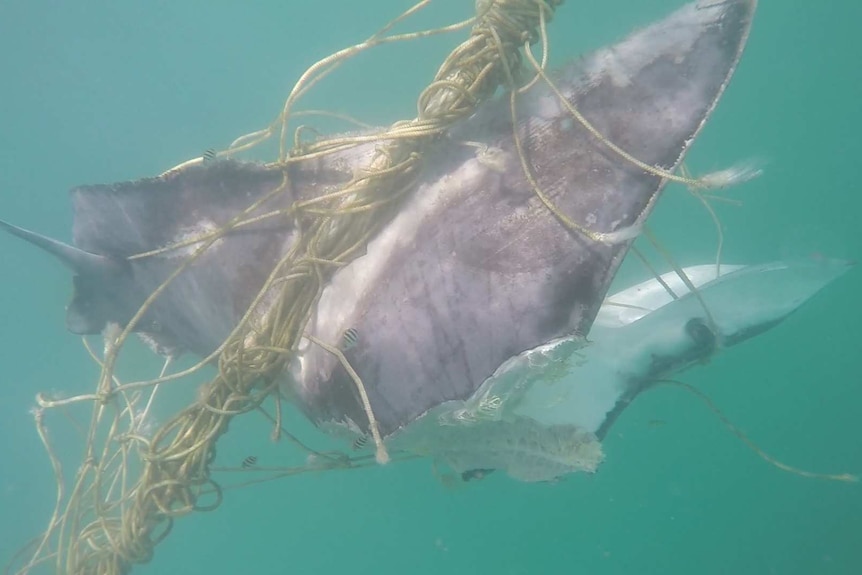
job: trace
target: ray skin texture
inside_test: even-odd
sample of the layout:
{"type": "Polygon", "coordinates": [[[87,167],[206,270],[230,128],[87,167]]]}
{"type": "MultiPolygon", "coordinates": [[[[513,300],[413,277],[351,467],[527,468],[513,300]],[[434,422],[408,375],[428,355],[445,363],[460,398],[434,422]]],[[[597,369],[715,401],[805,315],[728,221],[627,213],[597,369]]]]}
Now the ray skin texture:
{"type": "MultiPolygon", "coordinates": [[[[505,360],[560,336],[587,333],[631,240],[598,243],[567,227],[540,201],[526,178],[516,150],[507,95],[503,95],[451,130],[429,155],[420,183],[394,219],[369,244],[365,253],[337,272],[326,287],[306,332],[334,345],[349,331],[352,344],[344,353],[364,383],[382,434],[390,435],[441,403],[469,398],[505,360]]],[[[54,254],[74,272],[74,294],[67,308],[66,325],[75,334],[98,334],[109,322],[125,327],[145,299],[194,252],[199,243],[134,260],[129,257],[181,242],[198,241],[280,186],[288,169],[289,190],[262,202],[249,216],[285,208],[293,202],[336,190],[369,160],[373,145],[283,167],[227,160],[211,162],[136,181],[80,187],[71,192],[74,215],[72,247],[4,223],[3,228],[54,254]]],[[[756,3],[752,0],[690,3],[660,21],[557,71],[553,77],[563,94],[606,138],[647,164],[674,170],[710,115],[733,74],[746,42],[756,3]]],[[[575,121],[550,89],[541,82],[518,98],[516,126],[531,173],[554,206],[577,224],[595,232],[622,233],[642,225],[654,206],[665,182],[622,159],[575,121]]],[[[134,328],[160,354],[207,356],[220,345],[241,318],[277,262],[296,240],[295,222],[266,220],[234,230],[216,243],[166,287],[134,328]]],[[[368,423],[353,382],[334,356],[305,340],[283,379],[284,390],[316,424],[365,430],[368,423]]]]}

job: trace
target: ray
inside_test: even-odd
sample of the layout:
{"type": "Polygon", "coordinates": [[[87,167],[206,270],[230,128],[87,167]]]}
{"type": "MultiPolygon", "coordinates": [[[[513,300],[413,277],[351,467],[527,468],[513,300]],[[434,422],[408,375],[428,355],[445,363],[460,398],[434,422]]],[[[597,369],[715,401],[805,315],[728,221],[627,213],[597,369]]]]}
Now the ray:
{"type": "MultiPolygon", "coordinates": [[[[320,341],[337,342],[349,330],[358,337],[345,355],[364,383],[382,433],[389,436],[439,404],[469,398],[489,375],[511,356],[563,335],[587,333],[630,242],[597,242],[566,227],[536,196],[519,160],[505,96],[489,104],[450,134],[450,143],[439,148],[420,187],[385,231],[368,246],[367,254],[338,272],[324,291],[308,332],[320,341]],[[493,163],[476,154],[477,148],[495,151],[493,163]]],[[[736,66],[747,38],[754,2],[729,2],[704,6],[690,4],[657,23],[558,71],[554,76],[558,89],[601,133],[646,164],[673,171],[708,118],[736,66]]],[[[610,234],[638,227],[653,209],[664,180],[623,160],[575,120],[545,83],[538,83],[519,99],[517,131],[530,172],[547,198],[575,224],[592,231],[610,234]]],[[[315,422],[365,429],[367,421],[351,379],[335,357],[311,345],[299,360],[291,387],[315,422]]]]}
{"type": "MultiPolygon", "coordinates": [[[[540,81],[513,99],[505,94],[481,107],[473,117],[453,127],[428,153],[415,189],[389,224],[369,242],[364,254],[339,269],[324,288],[296,357],[281,380],[282,388],[318,426],[368,432],[370,403],[382,436],[389,437],[439,405],[469,399],[501,364],[524,351],[571,334],[587,335],[629,244],[658,201],[667,173],[675,170],[708,119],[733,74],[746,42],[756,1],[688,4],[668,17],[551,74],[555,89],[540,81]],[[366,386],[361,394],[337,355],[342,355],[366,386]]],[[[84,186],[72,190],[73,247],[6,224],[3,228],[68,262],[79,256],[94,265],[73,265],[75,293],[67,309],[67,326],[75,333],[98,333],[109,325],[127,326],[153,292],[186,266],[157,296],[132,328],[158,353],[173,357],[186,352],[204,358],[218,349],[250,307],[280,259],[297,246],[298,229],[307,223],[292,210],[296,203],[335,193],[365,167],[375,148],[374,142],[327,155],[278,164],[260,164],[216,158],[143,180],[84,186]]],[[[254,312],[259,319],[273,310],[272,298],[263,297],[254,312]]]]}

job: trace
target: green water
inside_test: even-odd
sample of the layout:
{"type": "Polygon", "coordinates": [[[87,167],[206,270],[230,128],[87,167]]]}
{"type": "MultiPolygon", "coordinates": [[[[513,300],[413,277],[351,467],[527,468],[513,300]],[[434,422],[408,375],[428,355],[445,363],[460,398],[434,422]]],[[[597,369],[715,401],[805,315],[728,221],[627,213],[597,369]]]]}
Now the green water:
{"type": "MultiPolygon", "coordinates": [[[[230,492],[217,512],[181,519],[152,562],[134,572],[144,574],[329,573],[564,574],[862,574],[862,487],[801,478],[766,465],[733,436],[695,399],[675,389],[660,389],[642,397],[624,414],[605,443],[606,461],[595,476],[573,476],[557,484],[519,484],[499,474],[454,490],[439,482],[427,462],[295,478],[230,492]]],[[[401,0],[310,2],[64,2],[8,0],[0,4],[0,217],[68,241],[71,218],[66,190],[77,184],[125,180],[150,175],[268,123],[298,75],[316,59],[366,36],[409,4],[401,0]]],[[[690,167],[702,172],[754,157],[767,160],[765,176],[729,193],[744,205],[716,205],[726,230],[725,262],[756,264],[801,249],[857,259],[862,253],[859,173],[862,83],[860,68],[862,4],[849,0],[818,3],[785,0],[761,2],[745,57],[717,111],[690,155],[690,167]]],[[[744,431],[780,460],[815,471],[862,473],[862,450],[856,418],[862,401],[861,272],[855,269],[776,329],[685,375],[685,380],[706,391],[744,431]]],[[[61,320],[71,286],[66,271],[19,242],[0,237],[0,390],[0,562],[46,525],[53,502],[55,484],[28,411],[38,390],[88,391],[96,374],[78,340],[66,333],[61,320]]],[[[415,97],[456,37],[379,51],[357,59],[313,94],[316,107],[347,110],[380,125],[413,114],[415,97]]],[[[556,61],[614,40],[682,4],[681,0],[610,0],[589,3],[570,0],[561,7],[551,30],[556,61]]],[[[671,188],[655,214],[653,228],[684,265],[710,260],[716,237],[706,212],[681,190],[671,188]]],[[[248,420],[232,428],[219,453],[238,462],[251,452],[272,462],[288,446],[271,444],[265,422],[248,420]]],[[[440,0],[414,22],[429,27],[470,14],[470,1],[440,0]]],[[[63,447],[75,444],[66,437],[54,437],[63,447]]]]}

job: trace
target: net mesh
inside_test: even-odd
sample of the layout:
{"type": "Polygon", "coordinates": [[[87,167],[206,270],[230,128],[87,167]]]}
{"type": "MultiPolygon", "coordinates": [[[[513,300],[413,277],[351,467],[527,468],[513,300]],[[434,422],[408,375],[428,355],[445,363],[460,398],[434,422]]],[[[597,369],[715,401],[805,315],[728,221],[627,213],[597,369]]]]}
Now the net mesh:
{"type": "MultiPolygon", "coordinates": [[[[284,429],[278,384],[287,364],[293,357],[320,294],[334,272],[364,252],[366,244],[389,222],[415,188],[425,153],[451,126],[465,119],[501,88],[509,90],[513,127],[517,97],[536,82],[547,82],[573,117],[624,159],[650,173],[700,188],[717,182],[671,174],[638,161],[600,136],[554,86],[545,72],[548,50],[546,26],[563,0],[477,0],[475,17],[446,27],[404,34],[391,34],[392,28],[430,3],[421,1],[364,42],[341,50],[310,67],[293,87],[276,119],[265,128],[240,137],[227,148],[181,164],[162,177],[193,165],[238,154],[278,137],[279,155],[269,166],[282,172],[281,183],[218,230],[179,244],[131,256],[130,260],[153,258],[176,249],[193,247],[192,252],[147,300],[128,324],[107,329],[101,354],[87,348],[101,371],[93,393],[60,400],[40,394],[34,419],[57,478],[57,502],[46,531],[22,552],[22,565],[15,573],[25,574],[40,565],[53,565],[59,572],[77,575],[118,575],[152,559],[156,545],[170,534],[175,517],[216,508],[222,500],[222,487],[211,477],[217,442],[235,416],[253,411],[265,413],[272,421],[275,437],[285,437],[311,456],[308,464],[280,471],[279,476],[337,468],[358,467],[390,460],[362,384],[335,343],[311,340],[336,356],[351,376],[364,403],[375,457],[315,451],[284,429]],[[148,308],[167,286],[228,232],[267,219],[286,219],[298,223],[297,239],[276,265],[242,320],[212,355],[184,370],[169,374],[167,363],[158,378],[124,384],[117,376],[118,356],[148,308]],[[416,117],[395,123],[385,130],[305,141],[299,128],[289,142],[289,124],[298,114],[294,107],[309,90],[347,60],[376,46],[469,29],[469,37],[452,51],[418,99],[416,117]],[[283,210],[252,216],[265,202],[289,190],[291,167],[370,143],[376,143],[370,162],[337,191],[294,203],[283,210]],[[84,406],[90,411],[83,457],[69,485],[43,419],[48,411],[84,406]],[[146,429],[147,416],[165,386],[190,378],[212,363],[218,368],[215,377],[202,385],[195,400],[155,429],[146,429]],[[534,57],[530,47],[541,43],[541,59],[534,57]]],[[[556,460],[545,462],[553,468],[589,468],[600,461],[600,448],[573,429],[569,434],[551,439],[567,446],[577,445],[578,461],[556,460]]],[[[564,224],[596,241],[617,242],[631,238],[586,231],[557,210],[533,179],[515,129],[515,141],[527,179],[538,197],[564,224]]],[[[531,448],[532,434],[488,445],[488,455],[531,448]]],[[[489,442],[484,436],[474,438],[480,445],[489,442]]]]}

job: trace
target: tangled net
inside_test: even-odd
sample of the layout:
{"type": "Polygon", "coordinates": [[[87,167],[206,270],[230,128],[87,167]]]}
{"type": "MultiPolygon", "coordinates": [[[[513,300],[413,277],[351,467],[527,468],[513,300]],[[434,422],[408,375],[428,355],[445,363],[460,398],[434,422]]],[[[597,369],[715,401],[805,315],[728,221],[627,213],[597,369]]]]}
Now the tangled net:
{"type": "MultiPolygon", "coordinates": [[[[185,260],[147,300],[127,326],[106,331],[103,358],[89,350],[102,369],[95,393],[62,400],[39,396],[34,418],[58,480],[57,504],[45,533],[25,550],[31,558],[16,573],[24,574],[49,561],[58,571],[72,575],[120,575],[153,558],[154,547],[170,533],[175,517],[216,508],[222,499],[222,489],[211,477],[216,443],[234,416],[251,411],[263,411],[263,402],[271,397],[275,404],[274,435],[287,437],[315,457],[314,465],[284,470],[281,476],[313,470],[364,466],[389,460],[362,383],[336,346],[308,338],[337,356],[353,379],[364,405],[376,451],[374,458],[313,451],[283,429],[278,381],[292,357],[321,293],[333,273],[363,253],[366,245],[391,219],[416,186],[425,151],[454,124],[468,117],[501,87],[509,89],[513,127],[516,97],[537,81],[547,81],[571,115],[620,156],[650,173],[699,188],[727,184],[671,174],[638,161],[598,134],[552,84],[545,72],[548,50],[546,26],[563,0],[476,0],[476,17],[447,27],[404,34],[388,34],[393,27],[431,2],[423,0],[366,40],[319,61],[304,73],[289,94],[279,115],[268,128],[240,137],[215,157],[230,157],[279,136],[279,154],[275,164],[284,174],[281,184],[222,228],[203,238],[132,256],[141,260],[194,243],[194,255],[185,260]],[[118,354],[153,300],[180,274],[226,233],[268,218],[289,218],[297,222],[299,235],[291,250],[279,261],[241,321],[216,352],[186,370],[147,381],[122,384],[115,375],[118,354]],[[419,95],[417,116],[376,133],[303,141],[297,128],[292,147],[288,147],[288,125],[297,101],[322,79],[348,59],[374,46],[470,28],[470,37],[451,52],[428,87],[419,95]],[[294,204],[287,209],[250,217],[266,201],[288,189],[289,166],[372,142],[378,145],[369,164],[338,191],[294,204]],[[52,448],[43,420],[46,409],[54,409],[89,401],[93,406],[83,461],[67,494],[59,459],[52,448]],[[197,401],[183,410],[150,435],[140,429],[161,385],[186,377],[215,362],[218,374],[202,387],[197,401]],[[260,322],[251,319],[274,289],[278,294],[260,322]],[[536,60],[529,46],[541,41],[542,61],[536,60]]],[[[531,174],[515,129],[515,138],[524,171],[537,196],[563,223],[597,241],[615,242],[624,239],[583,229],[559,212],[542,192],[531,174]]],[[[174,171],[207,160],[201,157],[177,166],[174,171]]]]}

